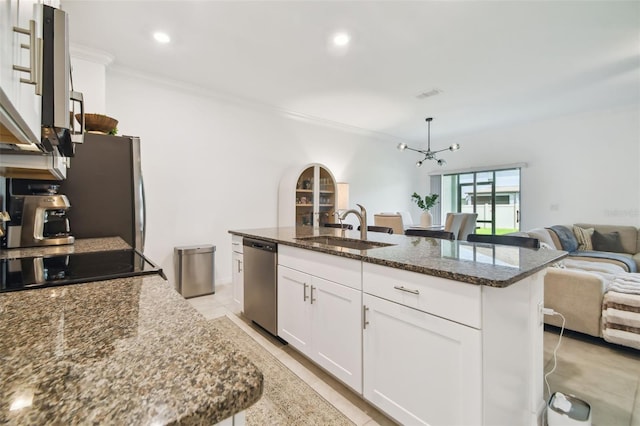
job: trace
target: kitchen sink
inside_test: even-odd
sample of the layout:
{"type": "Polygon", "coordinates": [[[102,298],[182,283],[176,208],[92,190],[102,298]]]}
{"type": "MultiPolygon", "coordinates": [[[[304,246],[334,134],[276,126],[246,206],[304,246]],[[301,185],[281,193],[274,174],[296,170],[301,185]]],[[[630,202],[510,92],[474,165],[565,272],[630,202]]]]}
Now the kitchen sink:
{"type": "Polygon", "coordinates": [[[297,240],[306,242],[322,244],[322,245],[333,246],[359,250],[365,250],[390,246],[395,245],[393,244],[355,239],[332,236],[313,236],[311,237],[304,237],[296,238],[297,240]]]}

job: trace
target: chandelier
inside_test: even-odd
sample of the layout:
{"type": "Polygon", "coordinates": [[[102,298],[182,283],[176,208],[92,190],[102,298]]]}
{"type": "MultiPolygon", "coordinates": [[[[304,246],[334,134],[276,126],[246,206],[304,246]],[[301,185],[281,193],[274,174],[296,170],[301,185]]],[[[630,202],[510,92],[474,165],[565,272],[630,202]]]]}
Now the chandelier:
{"type": "Polygon", "coordinates": [[[436,158],[436,154],[447,150],[451,151],[455,151],[460,148],[460,144],[453,144],[447,148],[442,149],[440,150],[432,151],[430,147],[430,123],[434,119],[430,117],[425,119],[428,124],[428,147],[426,151],[425,150],[415,149],[408,147],[406,143],[402,143],[398,144],[397,148],[402,151],[406,149],[420,153],[424,155],[424,159],[416,161],[416,167],[420,167],[425,160],[435,160],[439,166],[446,166],[446,160],[436,158]]]}

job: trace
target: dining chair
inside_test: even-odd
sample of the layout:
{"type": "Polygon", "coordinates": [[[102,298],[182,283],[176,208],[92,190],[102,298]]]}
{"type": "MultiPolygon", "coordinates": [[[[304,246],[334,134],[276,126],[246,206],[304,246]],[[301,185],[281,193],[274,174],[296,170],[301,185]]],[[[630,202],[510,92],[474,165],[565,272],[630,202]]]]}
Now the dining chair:
{"type": "MultiPolygon", "coordinates": [[[[371,226],[367,226],[367,231],[384,233],[393,234],[394,232],[393,228],[389,227],[370,225],[371,226]]],[[[357,229],[358,231],[362,228],[359,225],[357,229]]]]}
{"type": "Polygon", "coordinates": [[[344,223],[343,224],[337,223],[326,223],[322,226],[330,228],[335,228],[349,230],[353,230],[353,225],[344,223]]]}
{"type": "Polygon", "coordinates": [[[406,236],[416,236],[436,238],[440,239],[453,240],[456,238],[453,232],[441,230],[414,229],[408,229],[404,232],[406,236]]]}
{"type": "Polygon", "coordinates": [[[540,248],[540,242],[538,238],[525,237],[510,235],[496,235],[474,234],[469,234],[467,240],[469,242],[491,243],[496,244],[515,246],[529,248],[540,248]]]}
{"type": "Polygon", "coordinates": [[[478,213],[447,213],[445,222],[444,231],[452,232],[457,240],[466,240],[468,235],[476,231],[475,230],[478,213]]]}
{"type": "Polygon", "coordinates": [[[404,226],[403,222],[402,215],[398,213],[391,214],[387,213],[379,213],[374,215],[374,225],[377,226],[389,227],[392,228],[395,234],[404,234],[404,226]]]}

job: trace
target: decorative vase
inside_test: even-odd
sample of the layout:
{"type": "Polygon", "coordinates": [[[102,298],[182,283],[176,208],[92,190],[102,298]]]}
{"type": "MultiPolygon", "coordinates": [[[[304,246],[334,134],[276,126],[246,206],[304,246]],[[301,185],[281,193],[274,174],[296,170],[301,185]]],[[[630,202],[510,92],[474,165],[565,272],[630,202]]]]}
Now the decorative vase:
{"type": "Polygon", "coordinates": [[[420,225],[422,228],[426,228],[431,226],[432,224],[432,216],[430,212],[428,211],[423,211],[423,212],[420,217],[420,225]]]}

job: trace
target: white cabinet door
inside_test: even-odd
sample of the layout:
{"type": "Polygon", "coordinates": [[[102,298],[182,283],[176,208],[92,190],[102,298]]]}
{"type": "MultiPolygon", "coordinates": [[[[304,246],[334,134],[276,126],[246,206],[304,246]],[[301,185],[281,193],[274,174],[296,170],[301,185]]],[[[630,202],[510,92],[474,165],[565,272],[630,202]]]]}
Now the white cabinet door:
{"type": "Polygon", "coordinates": [[[42,23],[40,14],[35,14],[34,4],[39,1],[29,0],[9,0],[0,2],[0,40],[4,41],[0,45],[0,87],[11,106],[0,112],[5,117],[4,124],[17,138],[3,137],[2,142],[25,144],[31,144],[39,141],[41,130],[41,96],[36,94],[34,85],[19,82],[21,78],[27,79],[31,78],[38,79],[37,73],[30,75],[14,69],[14,65],[31,68],[40,60],[36,57],[32,65],[30,50],[24,49],[21,45],[31,46],[31,39],[29,35],[21,34],[14,31],[14,27],[30,30],[29,21],[35,20],[34,29],[33,43],[42,36],[42,23]],[[19,123],[7,118],[17,113],[26,122],[26,127],[19,123]]]}
{"type": "Polygon", "coordinates": [[[234,251],[232,254],[232,276],[233,296],[233,300],[239,312],[244,312],[244,275],[243,254],[234,251]]]}
{"type": "Polygon", "coordinates": [[[19,82],[19,73],[12,68],[20,53],[16,45],[19,41],[18,34],[14,33],[13,28],[18,25],[18,0],[8,0],[0,2],[0,38],[3,42],[0,45],[0,86],[4,93],[15,106],[19,82]]]}
{"type": "Polygon", "coordinates": [[[362,347],[361,342],[362,334],[361,321],[362,315],[361,292],[339,284],[319,278],[313,276],[310,294],[310,303],[312,307],[312,351],[311,358],[322,367],[359,393],[362,393],[362,347]]]}
{"type": "Polygon", "coordinates": [[[482,425],[482,382],[481,331],[373,296],[364,294],[363,301],[365,307],[364,352],[364,397],[403,424],[458,425],[482,425]]]}
{"type": "MultiPolygon", "coordinates": [[[[31,84],[19,83],[16,101],[15,105],[24,120],[33,133],[39,136],[41,132],[41,113],[42,103],[40,94],[36,93],[35,86],[31,84]]],[[[17,21],[20,28],[28,29],[31,21],[35,21],[36,39],[42,39],[42,18],[39,11],[34,7],[42,1],[37,0],[18,0],[18,17],[17,21]]],[[[20,43],[16,47],[17,51],[15,56],[16,60],[15,64],[27,67],[36,65],[30,63],[30,51],[19,47],[20,44],[29,44],[29,36],[20,34],[17,39],[20,43]]],[[[28,77],[28,74],[15,72],[18,82],[22,78],[28,77]]]]}
{"type": "Polygon", "coordinates": [[[309,302],[311,282],[311,276],[307,274],[279,265],[278,268],[278,305],[277,309],[278,315],[278,336],[287,341],[290,345],[309,357],[311,352],[311,305],[309,302]]]}

